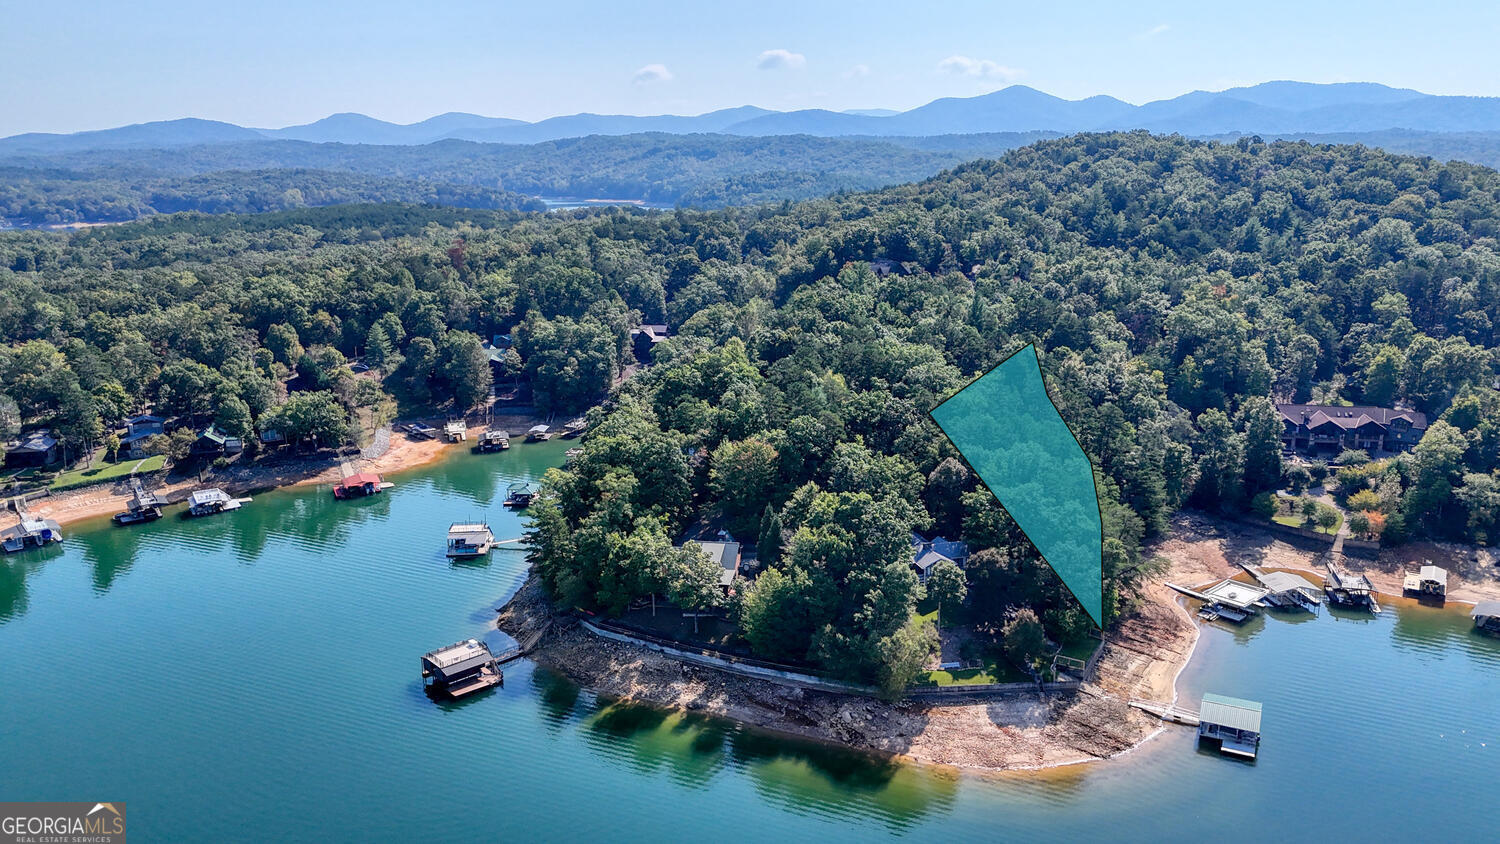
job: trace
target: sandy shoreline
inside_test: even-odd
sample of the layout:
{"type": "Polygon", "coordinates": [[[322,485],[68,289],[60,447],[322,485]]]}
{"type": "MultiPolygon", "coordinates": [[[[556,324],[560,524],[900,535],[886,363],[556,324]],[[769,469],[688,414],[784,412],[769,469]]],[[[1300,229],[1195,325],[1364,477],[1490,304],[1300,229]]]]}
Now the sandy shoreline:
{"type": "MultiPolygon", "coordinates": [[[[980,773],[1045,769],[1088,763],[1129,753],[1169,728],[1154,717],[1127,706],[1131,699],[1176,702],[1178,681],[1198,648],[1200,623],[1165,581],[1201,585],[1241,573],[1238,562],[1306,572],[1321,584],[1321,553],[1296,548],[1268,533],[1186,512],[1174,518],[1170,536],[1145,550],[1169,560],[1167,573],[1146,585],[1142,606],[1109,634],[1094,680],[1077,693],[1017,695],[949,703],[894,702],[808,690],[680,662],[644,648],[600,639],[555,614],[532,579],[500,611],[496,627],[520,639],[554,621],[530,657],[603,696],[723,717],[763,729],[897,758],[980,773]]],[[[1375,562],[1348,558],[1347,568],[1367,573],[1380,591],[1399,596],[1404,569],[1427,559],[1451,569],[1450,602],[1500,597],[1500,578],[1484,560],[1465,567],[1459,560],[1474,556],[1471,548],[1421,543],[1388,552],[1375,562]]]]}
{"type": "MultiPolygon", "coordinates": [[[[151,489],[163,496],[215,485],[235,495],[275,488],[319,484],[334,484],[342,478],[342,468],[338,458],[321,457],[273,458],[245,468],[230,467],[222,472],[209,472],[201,482],[195,477],[179,478],[151,489]]],[[[112,515],[126,510],[131,496],[124,481],[78,489],[31,501],[27,507],[33,516],[54,519],[63,525],[112,515]]],[[[482,423],[468,427],[469,442],[450,444],[437,439],[414,440],[392,433],[389,450],[372,460],[356,456],[345,460],[357,471],[369,471],[390,475],[422,467],[461,450],[467,451],[487,426],[482,423]]],[[[524,430],[537,422],[531,416],[496,416],[493,423],[498,428],[511,431],[524,430]]],[[[0,528],[15,523],[15,514],[7,509],[0,517],[0,528]]]]}

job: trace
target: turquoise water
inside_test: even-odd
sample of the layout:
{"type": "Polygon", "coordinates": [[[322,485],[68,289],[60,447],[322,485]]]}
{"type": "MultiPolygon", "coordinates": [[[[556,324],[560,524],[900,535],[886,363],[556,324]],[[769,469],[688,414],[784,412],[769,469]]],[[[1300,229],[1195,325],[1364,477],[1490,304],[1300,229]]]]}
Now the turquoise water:
{"type": "Polygon", "coordinates": [[[502,539],[521,534],[519,521],[499,506],[506,485],[560,461],[566,442],[521,445],[501,455],[461,456],[393,479],[399,486],[377,498],[335,503],[326,487],[266,493],[237,513],[201,520],[169,519],[127,530],[96,522],[73,527],[64,548],[4,557],[0,579],[0,800],[125,800],[136,840],[855,840],[894,835],[909,840],[1177,840],[1489,838],[1494,786],[1500,773],[1500,642],[1473,634],[1463,613],[1410,607],[1373,619],[1328,614],[1300,623],[1276,616],[1235,631],[1209,627],[1180,686],[1190,702],[1205,689],[1265,702],[1264,738],[1258,763],[1246,764],[1196,749],[1190,731],[1173,727],[1123,759],[1055,771],[980,778],[777,738],[726,723],[605,702],[524,661],[507,665],[505,688],[453,705],[435,705],[420,690],[419,655],[469,635],[506,643],[489,625],[495,608],[525,577],[520,553],[497,551],[488,563],[451,564],[442,554],[448,522],[484,516],[502,539]]]}

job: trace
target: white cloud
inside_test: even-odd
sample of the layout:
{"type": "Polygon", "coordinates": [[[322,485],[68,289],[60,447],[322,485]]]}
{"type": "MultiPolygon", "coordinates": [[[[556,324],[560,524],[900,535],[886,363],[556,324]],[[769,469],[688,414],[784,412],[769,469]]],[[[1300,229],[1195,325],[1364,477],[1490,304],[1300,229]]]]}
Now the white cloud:
{"type": "Polygon", "coordinates": [[[861,78],[868,77],[872,72],[870,66],[863,64],[856,64],[843,73],[844,78],[861,78]]]}
{"type": "Polygon", "coordinates": [[[938,63],[938,70],[951,74],[979,78],[998,79],[1009,82],[1025,74],[1023,70],[1004,66],[987,59],[977,59],[954,54],[938,63]]]}
{"type": "Polygon", "coordinates": [[[793,69],[805,66],[807,58],[802,54],[783,49],[770,49],[761,53],[757,60],[757,67],[763,70],[793,69]]]}
{"type": "Polygon", "coordinates": [[[1135,35],[1136,40],[1143,40],[1150,39],[1167,32],[1171,29],[1170,25],[1165,23],[1161,23],[1135,35]]]}
{"type": "Polygon", "coordinates": [[[673,75],[665,65],[657,63],[646,65],[638,69],[633,75],[632,80],[634,84],[641,85],[669,81],[673,79],[673,75]]]}

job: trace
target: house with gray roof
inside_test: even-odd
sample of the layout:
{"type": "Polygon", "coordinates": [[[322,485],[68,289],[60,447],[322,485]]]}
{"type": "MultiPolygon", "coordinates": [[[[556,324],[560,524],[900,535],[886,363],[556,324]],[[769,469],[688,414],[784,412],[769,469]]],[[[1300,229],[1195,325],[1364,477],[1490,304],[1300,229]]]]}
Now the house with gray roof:
{"type": "Polygon", "coordinates": [[[1363,406],[1346,407],[1309,404],[1276,404],[1283,421],[1282,441],[1285,448],[1293,452],[1330,454],[1349,449],[1365,450],[1372,453],[1405,451],[1415,445],[1429,427],[1426,414],[1410,409],[1363,406]]]}

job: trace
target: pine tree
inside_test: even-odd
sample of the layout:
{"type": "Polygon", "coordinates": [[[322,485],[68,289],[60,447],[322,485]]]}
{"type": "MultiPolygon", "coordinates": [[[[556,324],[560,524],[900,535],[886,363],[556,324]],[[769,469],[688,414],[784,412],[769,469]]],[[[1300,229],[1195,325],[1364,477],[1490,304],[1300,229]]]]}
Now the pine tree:
{"type": "Polygon", "coordinates": [[[779,562],[783,539],[783,526],[780,516],[769,503],[765,507],[761,521],[757,550],[758,558],[762,567],[767,567],[779,562]]]}

